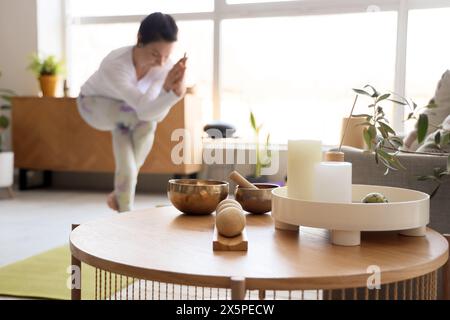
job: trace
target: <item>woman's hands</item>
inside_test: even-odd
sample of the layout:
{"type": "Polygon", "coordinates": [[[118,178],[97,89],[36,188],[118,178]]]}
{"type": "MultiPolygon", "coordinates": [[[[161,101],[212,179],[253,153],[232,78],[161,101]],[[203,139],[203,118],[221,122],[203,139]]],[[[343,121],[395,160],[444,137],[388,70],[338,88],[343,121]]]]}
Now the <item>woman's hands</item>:
{"type": "Polygon", "coordinates": [[[183,95],[186,89],[184,82],[186,67],[187,58],[185,53],[185,56],[178,61],[169,72],[166,78],[163,87],[166,92],[172,91],[178,96],[183,95]]]}

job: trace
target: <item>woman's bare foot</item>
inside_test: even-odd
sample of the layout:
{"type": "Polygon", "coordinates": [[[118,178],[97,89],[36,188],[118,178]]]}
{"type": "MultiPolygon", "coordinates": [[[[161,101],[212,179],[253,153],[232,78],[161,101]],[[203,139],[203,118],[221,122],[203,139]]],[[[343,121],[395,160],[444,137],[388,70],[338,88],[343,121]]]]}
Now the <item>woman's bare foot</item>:
{"type": "Polygon", "coordinates": [[[119,208],[117,200],[114,192],[112,192],[108,195],[107,199],[107,203],[108,207],[115,211],[119,211],[119,208]]]}

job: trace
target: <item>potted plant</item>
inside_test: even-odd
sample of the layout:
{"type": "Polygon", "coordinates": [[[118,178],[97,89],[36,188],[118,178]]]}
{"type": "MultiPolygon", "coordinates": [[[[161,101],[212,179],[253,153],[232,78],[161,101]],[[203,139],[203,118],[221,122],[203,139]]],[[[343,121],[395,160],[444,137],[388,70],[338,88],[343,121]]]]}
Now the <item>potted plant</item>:
{"type": "Polygon", "coordinates": [[[28,69],[30,70],[35,74],[39,81],[43,96],[48,97],[55,97],[59,78],[58,76],[63,73],[63,62],[56,59],[53,55],[42,57],[37,54],[33,54],[28,69]]]}
{"type": "Polygon", "coordinates": [[[14,93],[13,91],[6,89],[0,89],[0,188],[7,188],[12,197],[12,190],[14,171],[14,155],[12,151],[7,151],[4,145],[4,134],[9,127],[10,123],[9,117],[5,114],[5,110],[10,110],[10,100],[14,93]]]}
{"type": "Polygon", "coordinates": [[[269,167],[271,164],[271,152],[269,148],[270,144],[270,133],[267,134],[263,148],[261,148],[261,143],[260,138],[261,130],[263,126],[262,124],[258,125],[256,122],[253,112],[250,112],[250,120],[251,126],[254,132],[255,146],[256,159],[255,170],[253,175],[245,177],[251,182],[256,183],[263,183],[268,181],[267,177],[262,176],[261,172],[263,168],[269,167]]]}
{"type": "Polygon", "coordinates": [[[369,114],[351,115],[365,118],[364,140],[370,152],[374,152],[377,165],[380,161],[386,169],[385,174],[386,176],[390,170],[404,170],[405,168],[398,158],[399,153],[421,154],[431,156],[444,156],[448,157],[447,168],[431,168],[434,170],[428,175],[422,176],[418,176],[418,180],[431,180],[437,183],[435,190],[431,194],[432,198],[436,193],[440,186],[450,174],[450,154],[442,151],[450,146],[450,131],[446,130],[443,124],[430,124],[426,113],[420,112],[424,109],[432,109],[437,107],[433,99],[426,106],[419,108],[415,102],[392,93],[380,93],[372,85],[367,85],[362,89],[353,89],[358,95],[367,96],[371,101],[368,107],[372,112],[369,114]],[[402,149],[403,141],[396,133],[394,129],[389,125],[383,108],[381,104],[387,101],[408,107],[410,111],[406,120],[415,120],[417,123],[417,139],[418,143],[426,142],[425,143],[434,147],[442,152],[430,152],[408,151],[402,149]],[[436,130],[431,141],[426,141],[429,126],[433,126],[436,130]]]}

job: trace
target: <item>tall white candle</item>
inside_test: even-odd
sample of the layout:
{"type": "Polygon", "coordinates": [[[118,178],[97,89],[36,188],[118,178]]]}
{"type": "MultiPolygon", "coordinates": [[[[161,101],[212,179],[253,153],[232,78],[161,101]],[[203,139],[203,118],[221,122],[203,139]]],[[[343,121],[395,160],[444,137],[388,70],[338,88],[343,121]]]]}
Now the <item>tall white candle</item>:
{"type": "Polygon", "coordinates": [[[288,140],[288,179],[287,183],[288,189],[288,196],[295,199],[312,200],[314,181],[314,165],[320,162],[322,158],[321,142],[314,140],[288,140]]]}
{"type": "Polygon", "coordinates": [[[314,183],[313,200],[321,202],[344,203],[352,203],[352,164],[347,162],[322,162],[315,165],[314,170],[314,177],[315,175],[314,183]]]}

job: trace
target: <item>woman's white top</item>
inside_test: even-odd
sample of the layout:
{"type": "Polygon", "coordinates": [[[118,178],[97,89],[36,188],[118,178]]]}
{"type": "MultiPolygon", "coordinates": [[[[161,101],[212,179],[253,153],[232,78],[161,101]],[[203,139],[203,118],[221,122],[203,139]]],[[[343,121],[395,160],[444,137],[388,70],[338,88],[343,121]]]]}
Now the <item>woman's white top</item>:
{"type": "Polygon", "coordinates": [[[128,105],[136,110],[137,115],[140,120],[147,121],[161,121],[167,114],[172,106],[180,99],[173,91],[167,92],[163,89],[165,79],[173,64],[169,59],[163,67],[153,67],[149,71],[142,79],[138,80],[132,56],[133,46],[127,46],[113,51],[104,58],[99,68],[86,82],[81,89],[81,94],[87,96],[101,96],[123,101],[128,105]]]}

